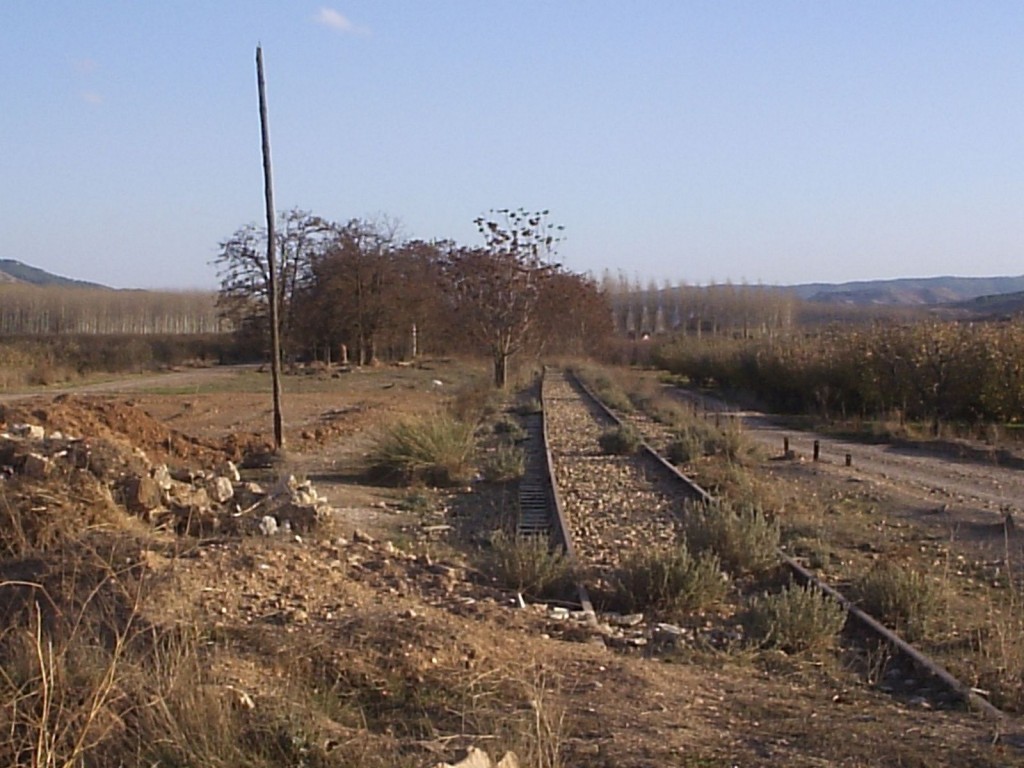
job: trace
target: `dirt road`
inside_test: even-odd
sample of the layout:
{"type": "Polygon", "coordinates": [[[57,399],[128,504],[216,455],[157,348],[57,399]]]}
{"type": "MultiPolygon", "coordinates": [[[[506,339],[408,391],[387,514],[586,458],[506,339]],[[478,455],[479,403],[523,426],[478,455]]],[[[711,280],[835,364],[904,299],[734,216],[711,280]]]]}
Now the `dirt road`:
{"type": "Polygon", "coordinates": [[[1024,515],[1024,474],[1021,457],[981,444],[970,444],[966,442],[918,445],[894,443],[877,444],[843,439],[781,425],[766,414],[756,411],[740,410],[714,398],[684,392],[680,395],[691,401],[697,397],[707,412],[707,418],[739,418],[745,432],[775,456],[782,456],[786,438],[796,461],[813,462],[814,442],[818,442],[820,450],[816,470],[842,477],[860,479],[895,487],[905,495],[933,503],[938,507],[967,506],[992,513],[992,521],[1000,521],[1006,511],[1024,515]],[[847,454],[852,466],[846,467],[847,454]]]}

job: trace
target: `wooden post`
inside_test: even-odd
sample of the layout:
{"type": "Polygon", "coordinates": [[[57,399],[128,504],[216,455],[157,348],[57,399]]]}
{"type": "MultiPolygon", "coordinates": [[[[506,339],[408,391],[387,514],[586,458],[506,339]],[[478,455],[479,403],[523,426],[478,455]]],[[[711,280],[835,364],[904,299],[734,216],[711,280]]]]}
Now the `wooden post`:
{"type": "Polygon", "coordinates": [[[788,436],[785,436],[783,440],[784,450],[784,455],[788,455],[790,450],[790,441],[788,436]]]}
{"type": "Polygon", "coordinates": [[[281,362],[278,287],[277,282],[276,234],[269,132],[268,114],[261,45],[256,50],[257,77],[261,131],[265,201],[267,225],[267,249],[269,308],[271,331],[271,368],[272,374],[274,439],[276,451],[280,453],[284,448],[282,405],[281,362]]]}
{"type": "Polygon", "coordinates": [[[818,462],[820,455],[820,440],[815,440],[813,444],[813,461],[818,462]]]}
{"type": "Polygon", "coordinates": [[[845,456],[845,466],[847,467],[851,467],[852,465],[852,454],[850,453],[846,453],[845,456]]]}

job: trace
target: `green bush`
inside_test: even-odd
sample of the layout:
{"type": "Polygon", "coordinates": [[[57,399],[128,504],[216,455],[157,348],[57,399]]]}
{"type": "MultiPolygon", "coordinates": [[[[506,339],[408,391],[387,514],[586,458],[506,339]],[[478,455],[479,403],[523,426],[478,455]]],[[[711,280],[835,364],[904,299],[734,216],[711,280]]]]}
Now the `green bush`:
{"type": "Polygon", "coordinates": [[[611,455],[626,455],[634,453],[638,450],[642,442],[642,437],[634,428],[628,425],[623,425],[608,430],[599,437],[599,445],[603,453],[611,455]]]}
{"type": "Polygon", "coordinates": [[[496,531],[491,538],[491,564],[494,575],[504,586],[534,597],[545,597],[564,596],[570,593],[576,582],[576,572],[573,564],[560,547],[552,547],[549,537],[513,535],[503,531],[496,531]]]}
{"type": "Polygon", "coordinates": [[[776,647],[788,653],[826,650],[833,647],[846,621],[846,611],[840,604],[817,589],[809,586],[791,585],[780,592],[755,597],[741,619],[748,638],[757,642],[763,647],[776,647]]]}
{"type": "Polygon", "coordinates": [[[449,486],[467,482],[471,476],[475,449],[474,428],[472,424],[454,419],[445,415],[437,415],[397,422],[386,428],[370,451],[369,462],[371,474],[390,481],[404,483],[422,482],[436,486],[449,486]]]}
{"type": "Polygon", "coordinates": [[[633,611],[654,608],[671,614],[707,607],[722,599],[728,590],[728,582],[721,570],[718,558],[712,552],[694,556],[684,542],[675,547],[667,549],[644,550],[633,554],[623,561],[614,576],[617,595],[625,610],[633,611]]]}
{"type": "Polygon", "coordinates": [[[938,606],[939,599],[938,590],[920,573],[906,569],[887,561],[881,561],[856,582],[853,591],[861,608],[874,617],[910,640],[915,640],[925,635],[938,606]]]}
{"type": "Polygon", "coordinates": [[[687,540],[696,552],[710,551],[718,555],[725,570],[734,575],[760,573],[775,565],[778,559],[777,551],[780,539],[780,528],[777,521],[769,518],[757,504],[735,505],[723,499],[705,504],[696,504],[689,510],[684,526],[687,540]]]}

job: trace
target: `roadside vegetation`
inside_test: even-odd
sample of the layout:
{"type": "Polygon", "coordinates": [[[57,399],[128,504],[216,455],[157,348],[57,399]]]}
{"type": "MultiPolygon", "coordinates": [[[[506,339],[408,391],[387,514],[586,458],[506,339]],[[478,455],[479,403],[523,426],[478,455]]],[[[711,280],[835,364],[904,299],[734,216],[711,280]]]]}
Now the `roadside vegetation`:
{"type": "MultiPolygon", "coordinates": [[[[592,354],[636,362],[655,360],[692,385],[738,388],[781,407],[830,419],[895,419],[902,429],[917,421],[938,433],[953,424],[1016,423],[1023,398],[1011,359],[1024,353],[1024,336],[1014,327],[860,325],[796,335],[796,304],[783,296],[743,310],[741,288],[677,291],[674,309],[627,298],[613,303],[605,285],[553,267],[534,253],[508,253],[504,235],[531,221],[505,215],[482,220],[484,249],[403,240],[383,222],[350,221],[342,226],[291,211],[283,239],[288,359],[326,378],[383,362],[430,366],[423,355],[483,354],[488,373],[455,386],[441,372],[420,377],[441,405],[423,416],[388,420],[365,456],[371,475],[401,487],[401,502],[381,505],[432,518],[449,488],[473,488],[473,501],[432,528],[469,530],[456,559],[448,542],[404,553],[390,541],[349,550],[353,530],[290,537],[279,546],[151,531],[79,475],[53,476],[37,489],[0,479],[0,620],[0,764],[15,766],[191,765],[332,768],[424,765],[455,740],[484,739],[494,750],[514,749],[530,768],[562,767],[570,737],[578,752],[587,712],[566,710],[555,656],[565,650],[561,641],[515,634],[528,619],[503,610],[511,592],[558,601],[580,576],[562,550],[543,537],[517,537],[510,529],[515,483],[524,470],[520,416],[541,407],[529,394],[512,405],[496,389],[524,384],[539,356],[592,354]],[[202,614],[183,605],[190,599],[216,600],[226,575],[253,575],[245,587],[308,565],[307,584],[332,579],[320,635],[281,602],[261,622],[231,621],[226,609],[202,614]],[[532,279],[503,284],[514,296],[500,317],[487,316],[488,286],[512,259],[532,279]],[[238,556],[198,584],[179,581],[192,564],[209,563],[229,551],[238,556]],[[486,516],[474,504],[490,492],[504,516],[486,516]],[[325,561],[312,567],[299,539],[319,545],[325,561]],[[682,325],[686,342],[643,337],[682,325]],[[429,600],[451,600],[442,611],[417,592],[424,584],[437,585],[429,600]],[[240,685],[239,670],[254,670],[259,689],[240,685]],[[459,572],[478,593],[454,596],[459,572]],[[471,624],[490,612],[501,618],[476,633],[471,624]],[[608,341],[610,325],[631,326],[626,337],[608,341]],[[160,604],[183,608],[172,620],[153,611],[160,604]],[[976,373],[975,392],[962,380],[961,365],[976,373]]],[[[1013,578],[978,565],[950,566],[950,548],[896,538],[867,491],[806,492],[763,477],[759,455],[733,421],[715,419],[664,393],[656,378],[591,367],[583,373],[613,407],[644,425],[610,433],[605,450],[629,453],[650,428],[659,446],[720,499],[694,509],[675,545],[624,554],[608,583],[616,607],[698,627],[718,613],[742,629],[743,642],[710,649],[712,668],[835,651],[845,618],[842,608],[813,590],[780,583],[772,568],[779,545],[852,585],[857,601],[910,636],[963,661],[953,670],[1012,712],[1024,711],[1024,602],[1013,578]],[[941,572],[922,576],[909,561],[916,546],[941,572]]],[[[259,243],[260,230],[245,227],[222,245],[220,311],[235,333],[202,335],[150,318],[121,336],[96,328],[87,337],[43,326],[44,309],[25,334],[0,338],[0,388],[60,383],[95,373],[262,357],[266,327],[256,265],[244,263],[246,248],[259,243]]],[[[583,695],[615,685],[606,657],[587,647],[566,666],[594,672],[583,695]]],[[[779,703],[721,701],[746,716],[779,703]]],[[[368,401],[386,390],[374,382],[361,391],[368,401]]],[[[732,764],[724,752],[693,764],[732,764]]]]}
{"type": "Polygon", "coordinates": [[[656,365],[696,386],[708,386],[752,398],[772,412],[813,416],[824,422],[841,421],[878,437],[992,435],[987,425],[1012,425],[1024,418],[1024,374],[1017,362],[1024,353],[1024,327],[1017,323],[964,323],[927,321],[910,324],[881,324],[864,327],[829,327],[787,339],[784,344],[769,338],[696,340],[682,336],[664,339],[651,354],[656,365]]]}

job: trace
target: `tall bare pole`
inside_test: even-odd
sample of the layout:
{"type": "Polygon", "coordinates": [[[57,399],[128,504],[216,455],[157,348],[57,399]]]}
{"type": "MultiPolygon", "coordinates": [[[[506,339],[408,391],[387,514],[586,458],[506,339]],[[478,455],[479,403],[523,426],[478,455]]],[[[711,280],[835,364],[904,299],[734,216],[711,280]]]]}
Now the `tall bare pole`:
{"type": "Polygon", "coordinates": [[[275,209],[273,195],[272,171],[267,104],[261,45],[256,50],[257,79],[261,128],[265,200],[267,227],[267,256],[269,283],[269,306],[271,333],[272,375],[275,448],[279,454],[284,448],[282,405],[280,334],[276,247],[275,209]]]}

